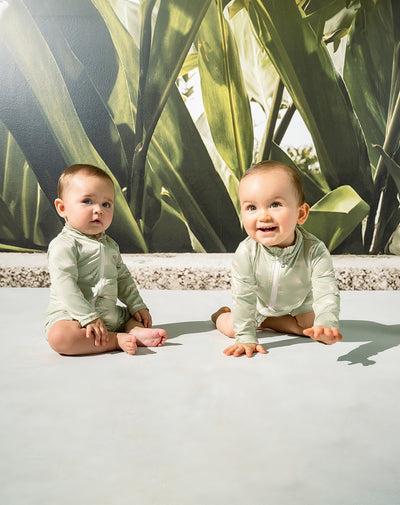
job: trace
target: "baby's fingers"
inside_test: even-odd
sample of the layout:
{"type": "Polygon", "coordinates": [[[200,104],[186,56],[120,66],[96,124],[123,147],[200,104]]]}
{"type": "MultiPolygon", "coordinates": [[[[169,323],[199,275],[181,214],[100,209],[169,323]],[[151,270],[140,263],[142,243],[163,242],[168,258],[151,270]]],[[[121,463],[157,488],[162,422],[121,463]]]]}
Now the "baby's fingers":
{"type": "Polygon", "coordinates": [[[258,352],[262,354],[266,354],[266,351],[262,345],[258,344],[256,347],[256,352],[258,352]]]}
{"type": "MultiPolygon", "coordinates": [[[[254,351],[253,348],[252,348],[248,346],[244,346],[244,353],[245,353],[247,357],[252,357],[254,351]]],[[[242,352],[241,355],[243,352],[242,350],[242,352]]]]}
{"type": "Polygon", "coordinates": [[[313,339],[314,337],[314,328],[311,327],[311,328],[304,329],[303,332],[304,335],[313,339]]]}
{"type": "Polygon", "coordinates": [[[339,331],[338,328],[334,327],[333,326],[332,331],[334,336],[336,340],[337,341],[341,341],[343,340],[343,336],[342,335],[339,331]]]}
{"type": "Polygon", "coordinates": [[[149,312],[148,312],[144,314],[143,320],[142,322],[144,327],[147,328],[151,328],[152,326],[152,318],[149,312]]]}
{"type": "Polygon", "coordinates": [[[235,351],[237,346],[235,345],[231,345],[233,346],[230,346],[226,348],[225,348],[223,352],[228,356],[232,355],[235,351]]]}
{"type": "Polygon", "coordinates": [[[233,344],[235,345],[230,346],[223,351],[227,356],[231,356],[232,355],[235,357],[237,357],[241,355],[245,352],[245,350],[243,346],[238,344],[233,344]]]}
{"type": "Polygon", "coordinates": [[[109,340],[109,336],[108,332],[106,328],[103,328],[101,332],[100,339],[100,344],[104,346],[109,340]]]}
{"type": "Polygon", "coordinates": [[[86,329],[86,338],[91,338],[91,337],[93,333],[93,329],[91,325],[87,325],[85,329],[86,329]]]}

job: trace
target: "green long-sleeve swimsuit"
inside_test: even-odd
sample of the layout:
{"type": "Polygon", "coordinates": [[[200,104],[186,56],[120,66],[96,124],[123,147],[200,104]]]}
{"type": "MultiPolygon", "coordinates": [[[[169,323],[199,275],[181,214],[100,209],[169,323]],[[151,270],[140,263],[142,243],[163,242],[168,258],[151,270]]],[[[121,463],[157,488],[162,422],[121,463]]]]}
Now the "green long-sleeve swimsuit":
{"type": "Polygon", "coordinates": [[[50,299],[45,326],[46,332],[57,320],[77,320],[82,327],[100,316],[103,320],[108,330],[113,331],[120,330],[129,317],[139,310],[146,307],[128,270],[121,257],[118,246],[115,241],[105,234],[98,240],[65,225],[59,235],[49,243],[48,254],[48,263],[51,281],[50,299]],[[121,301],[127,307],[117,306],[117,300],[121,301]]]}
{"type": "Polygon", "coordinates": [[[296,241],[293,246],[285,248],[263,246],[248,237],[238,246],[232,265],[232,300],[233,324],[237,342],[246,343],[257,343],[256,329],[266,318],[290,314],[294,315],[311,311],[315,313],[315,325],[325,325],[331,327],[338,327],[340,297],[331,257],[325,245],[314,236],[298,226],[296,230],[296,241]]]}

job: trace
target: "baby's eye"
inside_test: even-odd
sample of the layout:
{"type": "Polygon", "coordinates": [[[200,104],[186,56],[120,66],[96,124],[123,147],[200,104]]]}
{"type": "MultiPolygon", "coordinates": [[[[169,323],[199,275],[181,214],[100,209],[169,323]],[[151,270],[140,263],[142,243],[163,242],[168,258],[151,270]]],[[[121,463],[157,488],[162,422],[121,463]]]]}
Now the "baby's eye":
{"type": "Polygon", "coordinates": [[[276,201],[271,204],[271,208],[276,208],[281,206],[281,203],[276,201]]]}
{"type": "Polygon", "coordinates": [[[251,211],[255,211],[256,210],[256,206],[251,204],[247,206],[247,210],[253,212],[251,211]]]}
{"type": "Polygon", "coordinates": [[[111,208],[111,203],[107,202],[105,202],[101,205],[103,205],[103,207],[107,208],[111,208]]]}
{"type": "Polygon", "coordinates": [[[84,199],[82,203],[87,204],[85,205],[89,205],[92,204],[92,200],[90,199],[84,199]]]}

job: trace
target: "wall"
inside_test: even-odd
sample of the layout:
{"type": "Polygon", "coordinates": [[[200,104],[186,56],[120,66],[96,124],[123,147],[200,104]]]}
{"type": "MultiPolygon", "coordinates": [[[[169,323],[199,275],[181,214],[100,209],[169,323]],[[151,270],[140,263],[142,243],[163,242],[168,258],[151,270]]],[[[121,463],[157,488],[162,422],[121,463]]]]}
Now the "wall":
{"type": "Polygon", "coordinates": [[[98,165],[112,175],[116,188],[116,213],[110,232],[126,253],[161,252],[233,252],[242,237],[237,189],[241,174],[253,162],[267,157],[290,163],[301,175],[312,211],[306,225],[336,253],[397,253],[398,201],[398,129],[390,130],[386,125],[400,116],[393,104],[398,92],[397,66],[392,65],[397,40],[398,12],[395,1],[379,0],[374,8],[342,7],[343,2],[333,2],[329,14],[321,7],[307,20],[293,4],[268,3],[268,17],[252,3],[247,14],[243,9],[223,15],[210,0],[191,3],[183,0],[149,2],[147,20],[140,39],[140,12],[138,0],[74,0],[64,3],[54,0],[7,0],[0,3],[0,251],[43,251],[62,226],[53,206],[59,174],[70,164],[84,162],[98,165]],[[303,132],[292,136],[293,144],[288,151],[283,127],[295,109],[301,113],[314,145],[303,145],[303,132]],[[327,48],[314,27],[318,24],[331,34],[327,48]],[[374,144],[387,146],[383,159],[374,144]]]}

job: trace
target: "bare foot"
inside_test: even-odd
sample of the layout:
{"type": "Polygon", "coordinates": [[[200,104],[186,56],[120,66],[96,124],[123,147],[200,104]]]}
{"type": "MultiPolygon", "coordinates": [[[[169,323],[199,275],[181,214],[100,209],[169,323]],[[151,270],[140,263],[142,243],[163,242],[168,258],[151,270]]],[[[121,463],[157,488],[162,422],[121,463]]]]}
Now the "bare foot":
{"type": "Polygon", "coordinates": [[[211,315],[211,319],[215,325],[219,316],[223,313],[231,312],[230,308],[226,306],[223,306],[217,311],[211,315]]]}
{"type": "Polygon", "coordinates": [[[134,355],[136,353],[137,349],[137,340],[135,336],[129,333],[117,333],[116,337],[117,339],[117,344],[119,348],[125,352],[130,355],[134,355]]]}
{"type": "Polygon", "coordinates": [[[167,337],[167,333],[164,329],[154,328],[144,328],[137,326],[130,330],[129,334],[136,338],[137,345],[145,347],[157,347],[162,346],[165,342],[167,337]]]}

